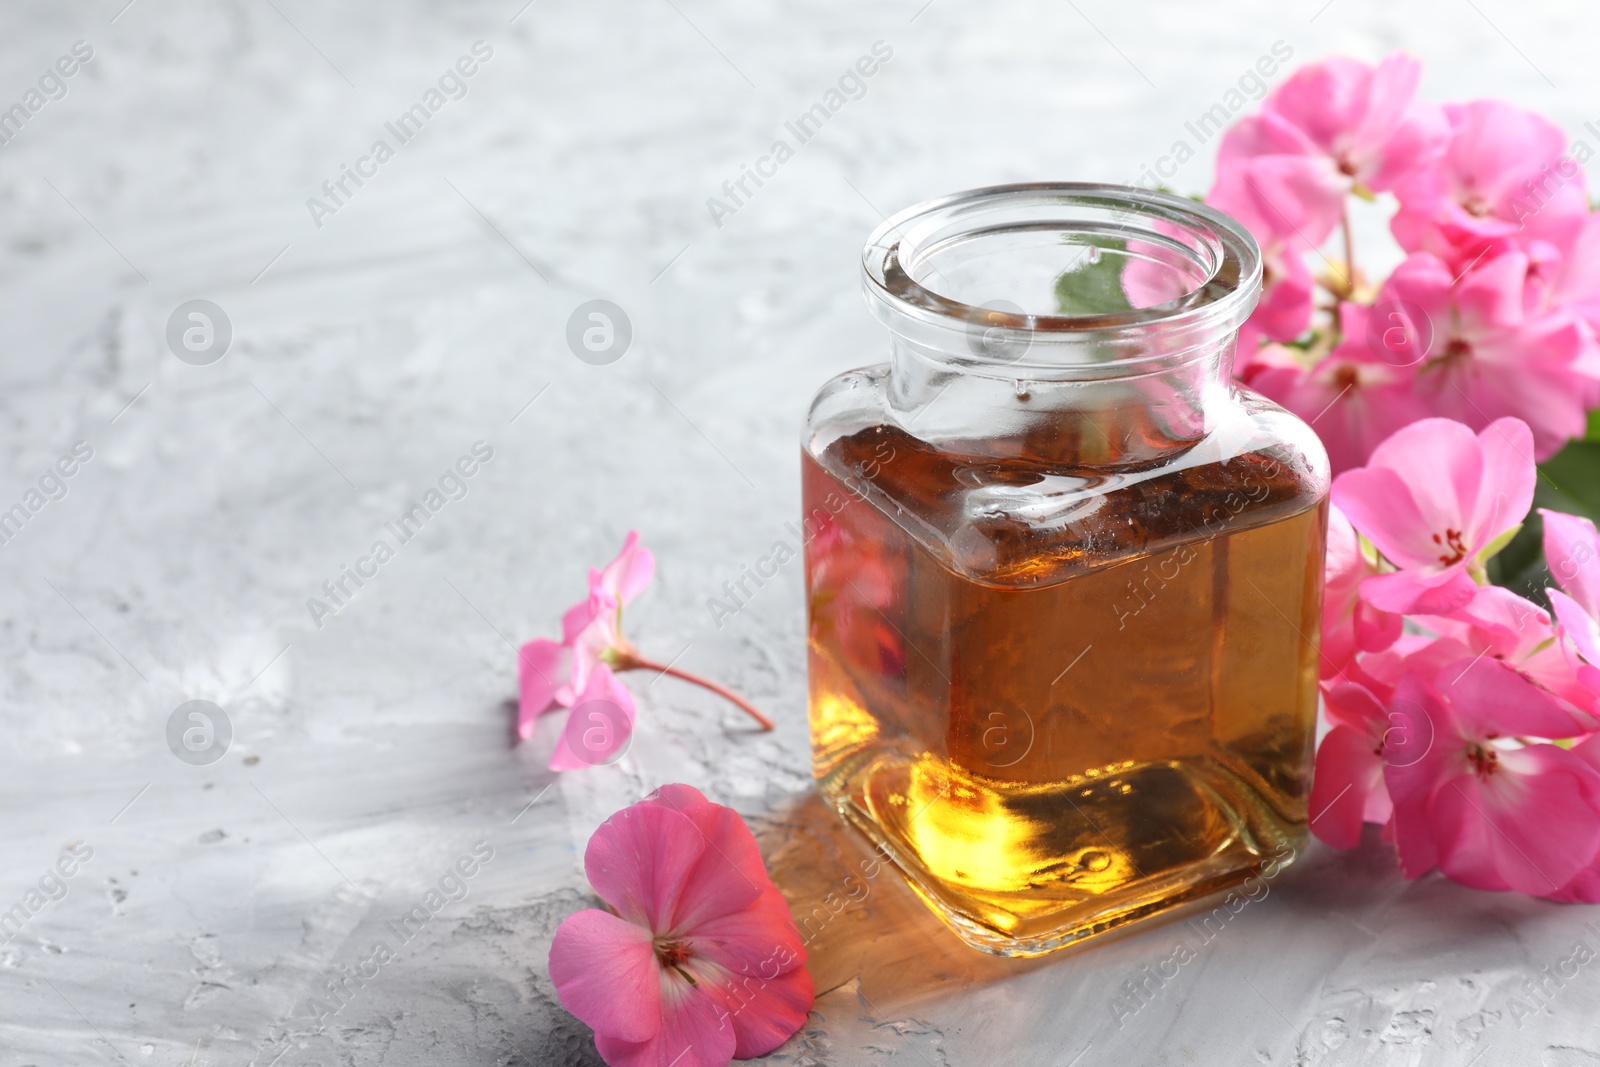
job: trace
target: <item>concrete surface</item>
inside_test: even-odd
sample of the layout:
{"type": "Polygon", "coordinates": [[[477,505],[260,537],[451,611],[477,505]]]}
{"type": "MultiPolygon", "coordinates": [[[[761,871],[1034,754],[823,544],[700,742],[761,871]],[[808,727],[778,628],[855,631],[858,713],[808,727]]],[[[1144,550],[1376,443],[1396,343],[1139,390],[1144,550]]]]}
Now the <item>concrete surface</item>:
{"type": "MultiPolygon", "coordinates": [[[[1577,1067],[1600,1064],[1600,961],[1576,962],[1576,944],[1600,951],[1600,912],[1399,879],[1383,845],[1345,857],[1317,848],[1211,939],[1172,923],[1076,954],[1018,965],[961,946],[890,876],[844,884],[864,854],[809,790],[799,564],[791,565],[718,629],[705,601],[769,549],[798,511],[797,427],[809,395],[835,371],[880,359],[885,341],[857,296],[857,251],[882,213],[965,186],[1038,178],[1134,179],[1279,40],[1296,53],[1419,51],[1433,97],[1503,96],[1547,111],[1577,137],[1600,110],[1591,39],[1576,4],[1354,0],[1224,3],[680,0],[324,4],[298,0],[101,0],[8,5],[0,41],[0,103],[9,109],[82,40],[89,52],[0,151],[0,323],[4,323],[0,511],[21,503],[28,519],[1,547],[0,913],[22,908],[21,930],[0,946],[0,1064],[324,1065],[595,1064],[589,1032],[556,1004],[544,964],[553,927],[588,900],[580,850],[595,824],[662,781],[685,780],[745,812],[812,939],[816,1015],[770,1062],[842,1065],[1336,1064],[1577,1067]],[[510,745],[514,642],[546,633],[633,526],[658,553],[659,578],[628,618],[641,648],[736,686],[781,721],[769,736],[705,693],[637,674],[639,737],[620,764],[555,777],[544,769],[558,719],[522,748],[510,745]],[[707,207],[879,40],[894,54],[828,124],[730,212],[707,207]],[[591,366],[567,348],[568,318],[592,298],[621,305],[634,335],[620,360],[591,366]],[[478,441],[492,454],[409,540],[388,529],[478,441]],[[199,333],[177,358],[167,322],[189,300],[213,301],[232,329],[225,355],[199,333]],[[481,41],[480,60],[405,143],[387,129],[481,41]],[[311,601],[383,539],[394,551],[330,618],[311,601]],[[168,745],[169,720],[196,699],[221,707],[231,740],[179,715],[198,751],[168,745]],[[474,849],[488,858],[433,911],[427,894],[474,849]],[[370,175],[333,202],[321,191],[347,164],[370,175]],[[391,924],[421,904],[431,919],[403,941],[391,924]],[[367,964],[381,939],[395,958],[367,964]]],[[[1214,145],[1194,144],[1173,186],[1203,192],[1214,145]]]]}

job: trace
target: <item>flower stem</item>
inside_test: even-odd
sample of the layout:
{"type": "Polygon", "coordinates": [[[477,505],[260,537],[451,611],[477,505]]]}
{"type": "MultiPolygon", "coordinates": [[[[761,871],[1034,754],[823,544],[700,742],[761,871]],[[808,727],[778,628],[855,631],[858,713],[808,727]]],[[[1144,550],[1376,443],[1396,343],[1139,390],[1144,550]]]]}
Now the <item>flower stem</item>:
{"type": "Polygon", "coordinates": [[[1329,328],[1332,346],[1336,346],[1342,339],[1342,321],[1340,312],[1343,303],[1353,298],[1355,287],[1355,272],[1353,242],[1353,237],[1348,214],[1348,200],[1341,206],[1340,226],[1343,249],[1343,274],[1341,290],[1332,294],[1334,298],[1332,305],[1329,309],[1331,318],[1329,328]]]}
{"type": "Polygon", "coordinates": [[[1353,295],[1355,287],[1355,267],[1352,229],[1348,215],[1348,201],[1341,209],[1340,227],[1342,236],[1343,252],[1345,264],[1345,273],[1344,298],[1348,299],[1353,295]]]}
{"type": "Polygon", "coordinates": [[[774,729],[774,723],[746,700],[726,687],[710,680],[666,664],[661,664],[643,657],[636,652],[630,651],[617,659],[613,669],[618,670],[646,669],[669,675],[709,690],[734,704],[753,718],[767,731],[774,729]]]}

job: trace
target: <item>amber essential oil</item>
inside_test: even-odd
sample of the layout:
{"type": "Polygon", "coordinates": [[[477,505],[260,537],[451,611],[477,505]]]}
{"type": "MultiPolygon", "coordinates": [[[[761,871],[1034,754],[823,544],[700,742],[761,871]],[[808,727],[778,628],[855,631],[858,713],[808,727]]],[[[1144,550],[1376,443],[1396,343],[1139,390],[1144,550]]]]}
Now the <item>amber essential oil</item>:
{"type": "Polygon", "coordinates": [[[1033,453],[1026,441],[925,442],[898,427],[879,425],[839,438],[802,462],[809,624],[809,710],[818,785],[832,804],[898,864],[917,893],[970,944],[1003,955],[1036,956],[1244,882],[1305,841],[1316,696],[1326,498],[1307,497],[1304,480],[1263,451],[1192,466],[1079,467],[1033,453]],[[1057,510],[1023,517],[982,506],[985,489],[1027,486],[1057,510]]]}

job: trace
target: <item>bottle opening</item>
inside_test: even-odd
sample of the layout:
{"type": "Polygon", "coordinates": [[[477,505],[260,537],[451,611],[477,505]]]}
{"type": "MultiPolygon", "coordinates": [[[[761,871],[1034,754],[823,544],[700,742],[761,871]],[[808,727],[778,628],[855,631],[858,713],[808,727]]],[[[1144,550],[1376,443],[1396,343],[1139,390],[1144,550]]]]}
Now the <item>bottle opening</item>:
{"type": "Polygon", "coordinates": [[[913,282],[950,302],[976,306],[1005,303],[1031,316],[1105,316],[1137,309],[1174,306],[1199,291],[1215,274],[1200,251],[1179,243],[1116,234],[1113,229],[1048,225],[1001,225],[980,232],[956,234],[921,248],[901,246],[902,267],[913,282]]]}
{"type": "Polygon", "coordinates": [[[957,194],[908,209],[882,224],[864,249],[865,286],[872,309],[893,331],[935,350],[983,361],[1016,362],[1019,351],[1043,364],[1105,363],[1149,358],[1220,340],[1239,327],[1258,299],[1261,267],[1256,243],[1240,224],[1203,204],[1170,194],[1133,187],[1076,183],[1053,183],[993,187],[957,194]],[[985,332],[985,345],[970,344],[974,329],[985,332]]]}

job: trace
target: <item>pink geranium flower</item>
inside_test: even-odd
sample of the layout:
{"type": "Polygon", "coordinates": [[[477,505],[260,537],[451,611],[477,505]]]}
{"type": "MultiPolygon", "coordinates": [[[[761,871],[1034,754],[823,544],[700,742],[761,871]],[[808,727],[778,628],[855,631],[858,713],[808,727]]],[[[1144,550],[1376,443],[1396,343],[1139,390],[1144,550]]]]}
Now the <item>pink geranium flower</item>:
{"type": "Polygon", "coordinates": [[[1237,183],[1253,191],[1277,233],[1296,233],[1313,248],[1325,240],[1342,215],[1345,196],[1356,190],[1385,190],[1439,156],[1450,132],[1441,108],[1415,99],[1421,63],[1398,52],[1374,66],[1338,56],[1302,67],[1266,99],[1259,114],[1243,119],[1228,132],[1218,152],[1219,190],[1237,183]]]}
{"type": "MultiPolygon", "coordinates": [[[[1387,767],[1414,765],[1431,751],[1435,741],[1433,717],[1414,703],[1395,699],[1396,688],[1407,676],[1458,683],[1467,675],[1463,665],[1476,669],[1478,678],[1493,673],[1492,683],[1505,690],[1524,683],[1515,670],[1498,661],[1481,659],[1467,646],[1452,639],[1413,634],[1400,637],[1385,649],[1350,662],[1339,679],[1323,682],[1323,705],[1331,728],[1319,744],[1311,799],[1312,829],[1320,839],[1336,848],[1354,848],[1359,842],[1363,822],[1385,823],[1385,839],[1393,840],[1392,805],[1384,775],[1387,767]]],[[[1549,695],[1535,690],[1531,699],[1549,702],[1549,695]]]]}
{"type": "Polygon", "coordinates": [[[622,609],[648,586],[656,570],[653,554],[641,544],[638,533],[630,530],[617,557],[602,569],[589,569],[587,597],[563,614],[561,642],[540,638],[524,643],[518,654],[520,696],[517,727],[519,741],[531,738],[540,715],[564,708],[574,709],[550,760],[551,770],[568,770],[612,761],[626,747],[636,719],[636,707],[631,693],[615,678],[615,672],[647,668],[699,685],[733,702],[769,730],[774,724],[750,704],[723,686],[673,666],[660,664],[643,657],[622,633],[622,609]]]}
{"type": "Polygon", "coordinates": [[[1527,687],[1501,665],[1465,660],[1446,667],[1433,679],[1409,673],[1397,689],[1392,707],[1411,709],[1430,722],[1434,738],[1428,753],[1413,764],[1385,766],[1385,779],[1394,807],[1395,839],[1404,873],[1413,879],[1436,866],[1454,880],[1476,888],[1546,895],[1557,892],[1593,861],[1600,848],[1600,774],[1583,759],[1556,745],[1533,740],[1574,736],[1573,720],[1553,701],[1527,700],[1527,687]]]}
{"type": "Polygon", "coordinates": [[[1592,333],[1573,316],[1560,310],[1529,313],[1526,307],[1529,258],[1515,250],[1485,259],[1457,276],[1445,262],[1427,252],[1413,255],[1397,268],[1378,297],[1377,306],[1406,306],[1422,313],[1424,333],[1431,334],[1414,382],[1417,397],[1430,411],[1481,429],[1497,418],[1512,416],[1528,423],[1533,432],[1533,455],[1544,460],[1586,429],[1586,400],[1593,395],[1600,361],[1592,333]]]}
{"type": "Polygon", "coordinates": [[[1538,114],[1501,101],[1482,100],[1444,108],[1451,130],[1450,142],[1436,165],[1416,170],[1395,189],[1401,205],[1390,226],[1396,239],[1406,251],[1426,251],[1445,259],[1458,271],[1483,254],[1511,248],[1533,253],[1541,243],[1562,251],[1570,246],[1589,213],[1583,168],[1565,156],[1567,137],[1558,126],[1538,114]]]}
{"type": "Polygon", "coordinates": [[[1336,185],[1341,196],[1358,185],[1380,192],[1439,157],[1450,131],[1443,108],[1415,98],[1421,75],[1421,61],[1402,53],[1390,53],[1374,67],[1345,57],[1333,57],[1302,67],[1269,97],[1264,109],[1291,124],[1305,150],[1321,155],[1341,180],[1336,185]]]}
{"type": "Polygon", "coordinates": [[[1347,302],[1340,307],[1345,341],[1314,366],[1305,366],[1290,349],[1266,345],[1254,359],[1246,382],[1253,388],[1307,421],[1324,443],[1334,475],[1363,465],[1381,442],[1403,427],[1429,415],[1414,389],[1415,367],[1400,360],[1387,361],[1374,356],[1366,342],[1369,308],[1347,302]]]}
{"type": "Polygon", "coordinates": [[[763,1056],[783,1044],[803,1023],[815,997],[811,978],[803,966],[806,950],[781,894],[768,877],[753,836],[736,813],[684,785],[666,785],[650,797],[612,816],[591,837],[584,860],[588,880],[610,910],[588,909],[569,916],[557,930],[549,955],[550,975],[564,1007],[595,1030],[596,1048],[611,1067],[724,1067],[731,1059],[763,1056]]]}
{"type": "Polygon", "coordinates": [[[570,707],[588,683],[591,671],[629,648],[621,632],[622,607],[641,593],[654,575],[654,555],[640,544],[638,532],[630,530],[617,557],[603,569],[590,568],[587,598],[563,614],[563,638],[560,643],[540,638],[524,643],[518,655],[521,698],[517,731],[522,741],[531,737],[537,716],[562,707],[570,707]]]}
{"type": "Polygon", "coordinates": [[[1394,434],[1374,451],[1367,466],[1341,474],[1333,483],[1332,500],[1398,571],[1364,578],[1360,595],[1377,609],[1398,613],[1444,615],[1463,607],[1474,595],[1486,559],[1518,528],[1531,503],[1535,479],[1530,430],[1519,419],[1500,419],[1478,435],[1456,421],[1435,418],[1418,421],[1394,434]]]}

